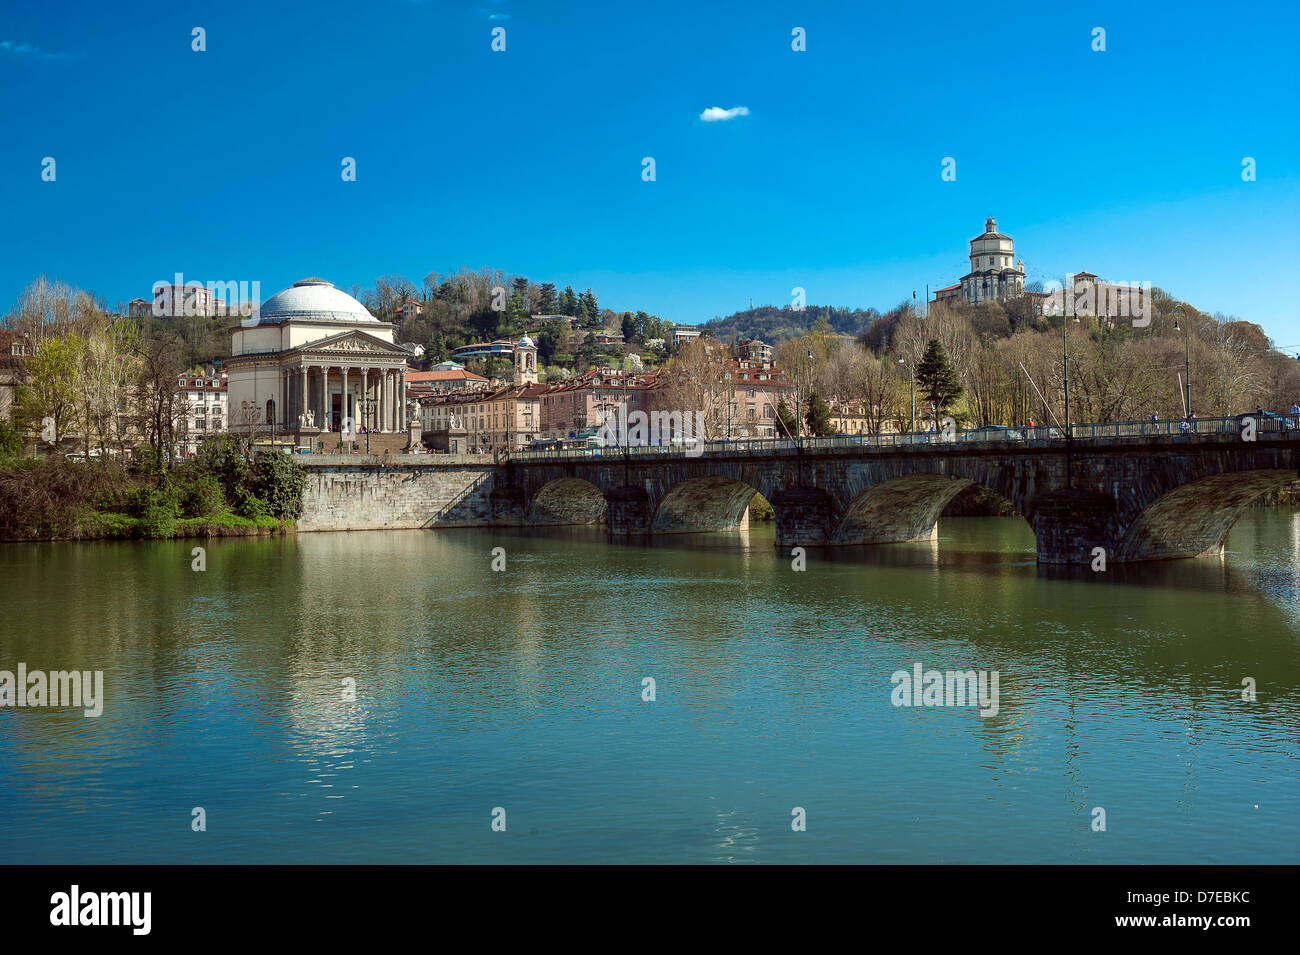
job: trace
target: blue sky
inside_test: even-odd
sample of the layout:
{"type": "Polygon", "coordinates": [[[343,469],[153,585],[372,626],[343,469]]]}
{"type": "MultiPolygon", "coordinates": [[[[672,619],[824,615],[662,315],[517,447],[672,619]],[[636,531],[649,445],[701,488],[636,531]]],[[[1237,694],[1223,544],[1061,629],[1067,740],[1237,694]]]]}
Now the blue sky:
{"type": "Polygon", "coordinates": [[[917,292],[955,282],[967,269],[967,242],[993,214],[1034,281],[1085,269],[1115,280],[1150,281],[1199,306],[1258,321],[1280,346],[1300,346],[1300,312],[1293,286],[1300,248],[1300,77],[1295,55],[1297,4],[976,4],[620,3],[371,0],[367,3],[48,3],[0,12],[0,210],[0,310],[42,271],[124,302],[179,271],[191,280],[260,281],[264,297],[306,275],[323,275],[344,288],[396,272],[418,281],[428,272],[488,266],[597,292],[604,307],[643,309],[692,324],[756,303],[788,304],[795,285],[815,304],[887,308],[917,292]],[[747,107],[748,114],[710,124],[698,117],[708,107],[747,107]],[[356,157],[357,182],[341,181],[342,157],[356,157]],[[192,27],[206,29],[207,52],[191,52],[192,27]],[[807,52],[791,51],[792,28],[807,30],[807,52]],[[44,156],[56,158],[57,181],[40,181],[44,156]],[[489,49],[494,26],[506,28],[506,52],[489,49]],[[942,158],[956,159],[956,182],[941,181],[942,158]],[[641,180],[644,156],[655,157],[657,181],[641,180]],[[1095,26],[1106,29],[1106,52],[1090,49],[1095,26]],[[1242,182],[1241,162],[1256,159],[1257,181],[1242,182]]]}

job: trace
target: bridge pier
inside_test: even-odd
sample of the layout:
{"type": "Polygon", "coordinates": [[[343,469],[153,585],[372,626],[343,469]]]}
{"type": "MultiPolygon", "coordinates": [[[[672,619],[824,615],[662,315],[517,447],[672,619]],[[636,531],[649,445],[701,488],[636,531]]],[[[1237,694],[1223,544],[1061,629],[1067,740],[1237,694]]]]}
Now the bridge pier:
{"type": "Polygon", "coordinates": [[[607,525],[610,536],[623,536],[649,533],[652,517],[648,494],[642,487],[624,486],[605,492],[607,525]]]}
{"type": "Polygon", "coordinates": [[[516,486],[495,487],[489,494],[490,511],[492,524],[498,526],[521,526],[525,524],[527,516],[526,497],[524,488],[516,486]]]}
{"type": "Polygon", "coordinates": [[[795,546],[821,546],[831,543],[834,526],[834,509],[830,496],[820,488],[794,487],[777,492],[771,499],[775,514],[776,534],[776,546],[782,550],[795,546]]]}
{"type": "Polygon", "coordinates": [[[1117,557],[1118,542],[1122,536],[1114,501],[1104,494],[1079,488],[1068,488],[1041,496],[1034,501],[1034,512],[1030,522],[1036,538],[1037,559],[1039,563],[1089,566],[1094,561],[1094,548],[1103,547],[1107,561],[1114,562],[1117,557]]]}

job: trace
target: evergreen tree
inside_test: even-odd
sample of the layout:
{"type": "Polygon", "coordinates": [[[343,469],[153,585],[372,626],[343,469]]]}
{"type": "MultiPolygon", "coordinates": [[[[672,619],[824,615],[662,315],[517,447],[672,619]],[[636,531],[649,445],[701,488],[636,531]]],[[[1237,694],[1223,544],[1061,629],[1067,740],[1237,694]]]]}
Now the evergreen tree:
{"type": "Polygon", "coordinates": [[[555,285],[551,283],[544,283],[540,286],[539,293],[539,300],[538,304],[541,314],[555,314],[558,307],[557,291],[555,285]]]}
{"type": "Polygon", "coordinates": [[[959,377],[939,339],[930,339],[922,359],[916,369],[916,384],[918,389],[931,406],[935,430],[939,430],[939,418],[964,392],[959,377]]]}
{"type": "Polygon", "coordinates": [[[625,344],[631,342],[637,335],[637,322],[635,317],[632,312],[624,312],[621,319],[621,328],[625,344]]]}
{"type": "Polygon", "coordinates": [[[538,351],[538,365],[550,365],[558,347],[558,340],[554,331],[548,327],[540,332],[536,340],[538,351]]]}
{"type": "Polygon", "coordinates": [[[780,438],[794,438],[798,434],[796,418],[787,405],[784,398],[780,398],[776,409],[777,423],[776,436],[780,438]]]}
{"type": "Polygon", "coordinates": [[[527,296],[516,287],[512,292],[507,304],[507,308],[503,322],[511,335],[524,330],[524,326],[529,316],[529,309],[527,296]]]}
{"type": "Polygon", "coordinates": [[[580,305],[580,314],[585,312],[586,320],[586,324],[593,326],[600,324],[600,309],[596,297],[592,291],[589,289],[582,293],[579,299],[580,305]]]}
{"type": "Polygon", "coordinates": [[[578,306],[578,300],[573,290],[572,286],[566,286],[559,303],[560,313],[567,316],[577,316],[580,314],[578,306]]]}
{"type": "Polygon", "coordinates": [[[835,434],[837,430],[831,422],[831,410],[828,403],[815,391],[810,394],[805,419],[809,433],[814,436],[819,436],[835,434]]]}

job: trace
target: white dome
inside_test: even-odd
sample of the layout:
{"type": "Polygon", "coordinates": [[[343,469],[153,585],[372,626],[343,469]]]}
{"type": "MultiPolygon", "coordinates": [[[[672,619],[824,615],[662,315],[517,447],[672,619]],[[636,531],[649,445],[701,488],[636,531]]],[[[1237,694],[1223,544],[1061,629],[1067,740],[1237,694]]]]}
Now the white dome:
{"type": "Polygon", "coordinates": [[[532,339],[526,334],[518,342],[516,347],[523,348],[535,348],[536,346],[532,339]]]}
{"type": "Polygon", "coordinates": [[[359,301],[322,279],[309,278],[294,283],[292,287],[276,294],[261,305],[258,324],[276,324],[288,319],[294,319],[346,323],[379,323],[359,301]]]}

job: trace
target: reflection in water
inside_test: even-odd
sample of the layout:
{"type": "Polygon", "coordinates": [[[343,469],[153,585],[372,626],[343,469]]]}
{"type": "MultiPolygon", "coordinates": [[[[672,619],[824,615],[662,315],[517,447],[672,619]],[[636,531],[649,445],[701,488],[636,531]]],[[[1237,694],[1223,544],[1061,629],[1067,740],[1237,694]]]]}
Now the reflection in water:
{"type": "Polygon", "coordinates": [[[1023,520],[945,519],[935,540],[811,552],[804,573],[774,547],[771,525],[730,533],[608,543],[602,529],[342,533],[210,541],[206,573],[190,571],[190,542],[0,545],[8,586],[0,668],[104,669],[107,703],[97,721],[59,710],[0,708],[0,861],[38,852],[49,862],[411,861],[813,861],[1300,862],[1296,684],[1300,675],[1300,510],[1250,510],[1219,559],[1111,566],[1104,575],[1037,567],[1023,520]],[[927,668],[999,671],[999,714],[982,719],[974,708],[892,707],[890,673],[920,663],[927,668]],[[202,805],[222,839],[191,839],[189,810],[202,805]],[[1124,838],[1099,838],[1088,826],[1097,805],[1124,838]],[[485,838],[492,806],[508,809],[509,833],[485,838]],[[808,809],[808,831],[790,831],[792,807],[808,809]],[[1240,699],[1244,677],[1258,681],[1258,701],[1240,699]],[[506,571],[491,571],[492,548],[506,548],[506,571]],[[643,678],[655,679],[656,701],[641,700],[643,678]]]}

